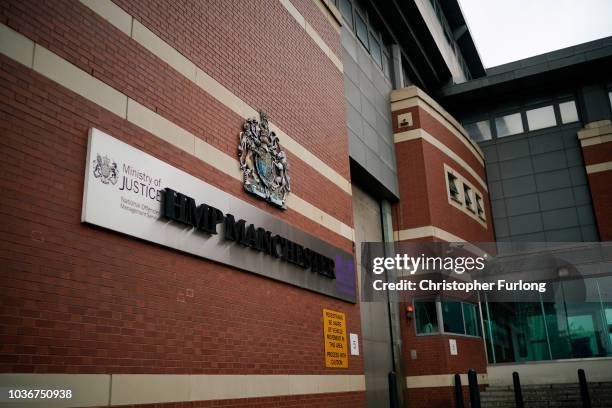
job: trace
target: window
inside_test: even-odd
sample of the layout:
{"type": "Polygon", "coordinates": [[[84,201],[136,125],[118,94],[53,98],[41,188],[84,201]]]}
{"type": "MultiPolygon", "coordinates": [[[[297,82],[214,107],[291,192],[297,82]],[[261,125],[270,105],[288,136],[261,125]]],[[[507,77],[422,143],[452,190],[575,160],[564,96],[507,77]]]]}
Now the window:
{"type": "Polygon", "coordinates": [[[371,32],[370,34],[370,49],[372,57],[377,65],[381,68],[382,68],[382,57],[380,44],[376,38],[371,32]]]}
{"type": "Polygon", "coordinates": [[[439,332],[436,306],[436,301],[414,301],[416,332],[416,334],[422,334],[437,333],[439,332]]]}
{"type": "Polygon", "coordinates": [[[474,123],[469,124],[465,126],[465,129],[474,141],[478,142],[492,139],[490,124],[488,120],[484,120],[486,121],[481,121],[474,123]]]}
{"type": "Polygon", "coordinates": [[[469,303],[462,303],[463,310],[463,314],[465,326],[465,334],[473,336],[481,336],[480,327],[477,310],[477,305],[469,303]]]}
{"type": "Polygon", "coordinates": [[[575,122],[579,120],[576,107],[575,101],[564,102],[559,104],[559,108],[561,117],[561,120],[563,124],[575,122]]]}
{"type": "Polygon", "coordinates": [[[535,109],[529,110],[526,113],[528,125],[530,131],[535,130],[541,129],[557,125],[553,106],[551,105],[535,109]]]}
{"type": "Polygon", "coordinates": [[[352,29],[353,25],[352,10],[352,6],[350,0],[339,0],[339,8],[342,15],[345,20],[348,24],[348,26],[352,29]]]}
{"type": "Polygon", "coordinates": [[[463,189],[464,187],[464,199],[466,207],[469,211],[473,213],[475,212],[473,202],[472,195],[472,191],[470,187],[464,184],[463,189]]]}
{"type": "Polygon", "coordinates": [[[358,38],[365,48],[369,50],[368,33],[368,29],[364,18],[357,11],[355,14],[355,20],[356,34],[358,38]]]}
{"type": "Polygon", "coordinates": [[[442,303],[442,308],[443,328],[444,332],[449,333],[465,334],[465,332],[461,302],[456,301],[444,300],[442,303]]]}
{"type": "Polygon", "coordinates": [[[612,91],[609,91],[609,98],[611,107],[612,109],[612,91]]]}
{"type": "Polygon", "coordinates": [[[483,220],[485,219],[482,198],[479,194],[477,194],[475,195],[476,203],[476,212],[479,218],[480,218],[483,220]]]}
{"type": "Polygon", "coordinates": [[[459,195],[459,191],[456,184],[457,178],[456,176],[449,172],[448,174],[447,172],[448,186],[449,194],[452,199],[458,202],[460,202],[459,195]]]}
{"type": "Polygon", "coordinates": [[[520,133],[524,131],[521,117],[521,113],[516,113],[496,118],[495,122],[497,133],[497,137],[503,137],[520,133]]]}
{"type": "Polygon", "coordinates": [[[386,78],[390,80],[390,73],[391,69],[390,64],[390,59],[389,54],[384,50],[382,55],[383,63],[383,72],[386,78]]]}

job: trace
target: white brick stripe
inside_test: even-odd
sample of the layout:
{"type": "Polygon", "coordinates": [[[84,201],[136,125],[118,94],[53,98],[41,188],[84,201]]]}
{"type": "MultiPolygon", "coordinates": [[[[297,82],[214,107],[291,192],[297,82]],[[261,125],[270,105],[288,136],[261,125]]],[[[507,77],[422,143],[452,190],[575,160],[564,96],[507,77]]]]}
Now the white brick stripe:
{"type": "Polygon", "coordinates": [[[600,172],[611,171],[612,169],[612,161],[608,161],[610,162],[606,162],[588,165],[586,167],[586,172],[587,174],[591,174],[600,172]]]}
{"type": "MultiPolygon", "coordinates": [[[[134,18],[109,0],[81,0],[81,2],[110,23],[125,33],[157,57],[168,64],[174,69],[241,117],[246,118],[259,116],[257,110],[247,104],[213,78],[207,74],[170,45],[164,41],[134,18]]],[[[275,131],[280,140],[281,144],[304,162],[350,195],[351,191],[351,186],[349,181],[272,123],[270,123],[271,129],[275,131]]],[[[295,11],[287,10],[300,22],[297,10],[287,0],[288,6],[295,11]]],[[[313,29],[307,32],[316,34],[313,29]]],[[[303,28],[307,25],[304,19],[303,28]]]]}
{"type": "Polygon", "coordinates": [[[343,72],[343,65],[341,61],[323,40],[316,31],[293,5],[289,0],[279,0],[282,5],[311,38],[315,43],[332,62],[339,71],[343,72]]]}
{"type": "MultiPolygon", "coordinates": [[[[408,389],[417,388],[444,387],[454,387],[455,383],[454,378],[454,374],[441,374],[437,375],[432,375],[410,376],[406,377],[406,385],[408,389]]],[[[479,384],[488,384],[488,378],[486,373],[481,374],[477,374],[479,384]]],[[[460,374],[462,386],[468,386],[468,379],[467,374],[460,374]]]]}
{"type": "Polygon", "coordinates": [[[426,226],[408,229],[394,231],[394,241],[402,241],[406,240],[423,238],[428,237],[433,237],[441,239],[447,242],[467,242],[467,240],[452,234],[440,228],[430,225],[426,226]]]}
{"type": "Polygon", "coordinates": [[[20,389],[72,389],[73,399],[60,401],[55,405],[48,400],[45,406],[73,407],[133,405],[191,401],[199,401],[318,394],[341,392],[361,392],[365,390],[365,375],[207,375],[153,374],[0,374],[0,387],[20,389]]]}
{"type": "MultiPolygon", "coordinates": [[[[24,61],[25,65],[61,85],[138,126],[165,141],[193,155],[238,180],[242,179],[239,170],[238,161],[198,138],[191,133],[136,102],[43,47],[0,23],[0,52],[19,62],[24,61]],[[32,57],[26,55],[23,50],[30,50],[32,57]]],[[[352,228],[292,193],[287,203],[288,207],[313,221],[350,240],[354,241],[354,232],[352,228]]]]}

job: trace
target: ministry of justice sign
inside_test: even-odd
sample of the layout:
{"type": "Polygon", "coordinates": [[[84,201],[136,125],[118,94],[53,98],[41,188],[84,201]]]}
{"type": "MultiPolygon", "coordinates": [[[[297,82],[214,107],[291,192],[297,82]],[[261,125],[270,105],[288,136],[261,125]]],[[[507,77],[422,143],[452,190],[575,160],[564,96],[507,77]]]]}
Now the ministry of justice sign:
{"type": "Polygon", "coordinates": [[[198,256],[341,299],[355,302],[355,271],[352,255],[313,236],[195,177],[96,129],[91,129],[89,135],[82,214],[82,221],[198,256]]]}

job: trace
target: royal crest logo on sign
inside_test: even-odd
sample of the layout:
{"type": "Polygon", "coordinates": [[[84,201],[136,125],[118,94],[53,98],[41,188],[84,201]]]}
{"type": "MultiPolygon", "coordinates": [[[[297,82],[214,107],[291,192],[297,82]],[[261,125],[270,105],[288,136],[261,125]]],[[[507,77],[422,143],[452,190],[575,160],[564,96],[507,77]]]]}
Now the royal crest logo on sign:
{"type": "Polygon", "coordinates": [[[96,159],[93,163],[94,167],[94,171],[93,173],[95,178],[100,179],[101,183],[114,185],[117,183],[118,175],[118,171],[116,162],[112,161],[106,156],[101,157],[98,153],[96,159]]]}
{"type": "Polygon", "coordinates": [[[269,129],[268,117],[266,113],[260,111],[260,121],[254,118],[247,119],[243,126],[243,132],[240,133],[239,152],[240,166],[243,173],[243,182],[245,190],[265,200],[282,209],[286,209],[285,200],[290,191],[290,184],[289,167],[286,155],[280,146],[279,139],[274,132],[269,129]]]}
{"type": "MultiPolygon", "coordinates": [[[[322,240],[202,180],[96,129],[90,129],[85,172],[82,221],[227,265],[351,302],[356,301],[353,255],[322,240]]],[[[273,179],[282,173],[276,163],[280,152],[277,141],[268,132],[267,139],[256,147],[267,146],[267,150],[249,156],[252,163],[259,168],[257,175],[267,181],[263,186],[279,184],[273,179]]]]}

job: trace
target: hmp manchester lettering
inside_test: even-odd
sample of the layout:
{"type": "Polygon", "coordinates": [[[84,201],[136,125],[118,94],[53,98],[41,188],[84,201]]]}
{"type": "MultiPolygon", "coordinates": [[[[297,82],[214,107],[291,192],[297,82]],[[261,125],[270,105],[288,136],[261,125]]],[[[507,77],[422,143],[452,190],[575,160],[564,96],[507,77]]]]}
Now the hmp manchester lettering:
{"type": "Polygon", "coordinates": [[[335,279],[335,261],[278,235],[273,236],[271,232],[251,224],[247,226],[247,222],[242,219],[236,221],[234,216],[228,213],[224,215],[222,211],[206,204],[195,205],[195,199],[165,187],[164,194],[162,215],[166,218],[192,227],[210,234],[217,234],[217,225],[223,223],[224,239],[236,242],[241,245],[277,258],[295,265],[304,269],[308,269],[328,278],[335,279]]]}

